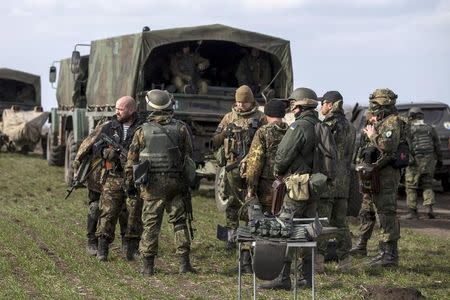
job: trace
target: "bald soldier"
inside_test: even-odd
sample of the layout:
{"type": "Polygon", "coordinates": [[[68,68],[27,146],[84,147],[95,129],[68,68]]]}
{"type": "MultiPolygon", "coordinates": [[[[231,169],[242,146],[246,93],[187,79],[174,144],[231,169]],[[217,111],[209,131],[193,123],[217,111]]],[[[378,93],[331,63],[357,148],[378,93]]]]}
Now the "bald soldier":
{"type": "MultiPolygon", "coordinates": [[[[140,221],[140,216],[142,209],[142,201],[139,200],[136,189],[127,189],[125,186],[124,167],[126,162],[126,153],[121,154],[118,150],[103,142],[97,142],[95,148],[94,153],[102,157],[106,162],[103,167],[102,174],[104,184],[100,200],[100,214],[97,227],[96,235],[98,239],[98,245],[97,258],[101,261],[106,261],[108,256],[109,245],[114,239],[115,226],[122,207],[126,202],[129,212],[129,220],[126,237],[127,239],[127,259],[131,260],[138,256],[139,238],[142,232],[142,225],[140,221]]],[[[136,102],[131,96],[124,96],[117,100],[116,105],[116,115],[108,122],[103,125],[101,132],[105,134],[119,144],[127,151],[132,140],[135,131],[141,125],[142,121],[138,118],[136,102]]]]}

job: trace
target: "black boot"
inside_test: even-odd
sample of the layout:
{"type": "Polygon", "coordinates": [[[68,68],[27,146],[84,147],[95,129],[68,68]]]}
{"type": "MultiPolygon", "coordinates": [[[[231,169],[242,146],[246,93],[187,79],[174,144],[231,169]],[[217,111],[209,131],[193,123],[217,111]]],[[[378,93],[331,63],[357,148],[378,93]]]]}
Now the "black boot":
{"type": "Polygon", "coordinates": [[[375,261],[371,264],[372,266],[391,267],[398,266],[398,250],[397,241],[392,241],[384,243],[384,250],[385,250],[383,254],[379,260],[375,261]]]}
{"type": "Polygon", "coordinates": [[[415,208],[408,208],[409,212],[405,217],[405,219],[418,219],[418,217],[417,208],[413,209],[415,208]]]}
{"type": "Polygon", "coordinates": [[[429,219],[435,219],[435,214],[434,214],[432,205],[428,205],[427,207],[428,207],[427,215],[429,219]]]}
{"type": "Polygon", "coordinates": [[[350,249],[349,253],[353,256],[367,256],[367,245],[368,239],[364,238],[365,237],[360,237],[356,245],[350,249]]]}
{"type": "Polygon", "coordinates": [[[143,264],[142,275],[147,276],[153,276],[154,274],[154,256],[150,256],[148,257],[144,257],[143,260],[143,264]]]}
{"type": "Polygon", "coordinates": [[[126,253],[126,259],[129,261],[137,260],[139,257],[139,249],[138,251],[139,245],[139,239],[129,239],[127,244],[126,253]]]}
{"type": "Polygon", "coordinates": [[[98,245],[98,240],[96,239],[89,239],[87,244],[86,249],[87,253],[92,256],[96,256],[97,255],[98,245]]]}
{"type": "Polygon", "coordinates": [[[291,290],[291,278],[290,280],[291,263],[289,262],[285,262],[283,269],[279,276],[275,279],[266,283],[261,283],[258,287],[262,289],[274,289],[291,290]]]}
{"type": "Polygon", "coordinates": [[[99,239],[98,237],[98,242],[97,259],[100,261],[107,261],[108,254],[109,250],[109,244],[105,237],[100,237],[99,239]]]}
{"type": "Polygon", "coordinates": [[[251,255],[249,250],[242,250],[241,253],[241,262],[240,260],[241,268],[241,273],[244,274],[253,274],[252,264],[251,255]]]}
{"type": "Polygon", "coordinates": [[[180,257],[180,263],[179,274],[189,273],[193,273],[195,274],[197,273],[196,269],[193,268],[190,262],[190,259],[189,254],[187,254],[180,257]]]}

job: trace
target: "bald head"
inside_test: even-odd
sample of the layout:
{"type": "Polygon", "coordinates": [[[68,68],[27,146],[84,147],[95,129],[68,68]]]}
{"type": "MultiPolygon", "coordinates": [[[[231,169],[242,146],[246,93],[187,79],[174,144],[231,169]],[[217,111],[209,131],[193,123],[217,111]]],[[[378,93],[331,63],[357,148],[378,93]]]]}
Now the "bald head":
{"type": "Polygon", "coordinates": [[[133,121],[132,120],[133,115],[136,111],[136,103],[134,99],[130,96],[123,96],[116,101],[116,116],[118,121],[122,123],[125,123],[133,121]]]}

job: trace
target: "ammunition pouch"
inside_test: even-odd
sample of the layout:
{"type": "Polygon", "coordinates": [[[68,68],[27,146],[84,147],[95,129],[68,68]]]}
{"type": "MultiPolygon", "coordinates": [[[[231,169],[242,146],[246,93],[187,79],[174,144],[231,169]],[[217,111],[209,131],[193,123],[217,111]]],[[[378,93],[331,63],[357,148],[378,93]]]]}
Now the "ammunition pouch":
{"type": "Polygon", "coordinates": [[[137,164],[133,165],[133,178],[135,186],[146,185],[148,181],[148,176],[150,168],[150,161],[146,160],[144,162],[137,164]]]}
{"type": "Polygon", "coordinates": [[[356,170],[358,174],[360,186],[360,191],[363,193],[370,193],[375,194],[379,193],[380,189],[380,181],[379,174],[375,166],[371,164],[361,164],[357,165],[356,170]]]}
{"type": "Polygon", "coordinates": [[[310,174],[293,174],[288,176],[285,180],[287,194],[288,194],[289,198],[295,201],[306,201],[310,198],[309,186],[309,182],[310,174]]]}

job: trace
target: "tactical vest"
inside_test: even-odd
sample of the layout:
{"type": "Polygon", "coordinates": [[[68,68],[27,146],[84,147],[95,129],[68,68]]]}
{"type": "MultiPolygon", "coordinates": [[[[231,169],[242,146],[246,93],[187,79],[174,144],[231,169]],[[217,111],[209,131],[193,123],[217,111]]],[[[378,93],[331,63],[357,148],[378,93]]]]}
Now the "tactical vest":
{"type": "Polygon", "coordinates": [[[147,160],[151,163],[149,168],[151,173],[180,173],[182,170],[183,157],[179,147],[181,137],[180,135],[181,123],[173,120],[167,124],[161,124],[154,122],[145,123],[142,127],[142,130],[144,134],[145,142],[145,146],[140,153],[140,162],[147,160]]]}
{"type": "Polygon", "coordinates": [[[434,143],[431,130],[430,125],[426,124],[422,122],[411,122],[411,129],[412,147],[415,155],[428,155],[434,153],[434,143]]]}
{"type": "Polygon", "coordinates": [[[279,143],[280,143],[288,127],[286,123],[281,124],[283,125],[269,124],[265,126],[260,130],[264,130],[265,142],[265,148],[266,150],[264,166],[261,175],[262,178],[274,178],[273,171],[275,160],[275,158],[279,143]]]}

